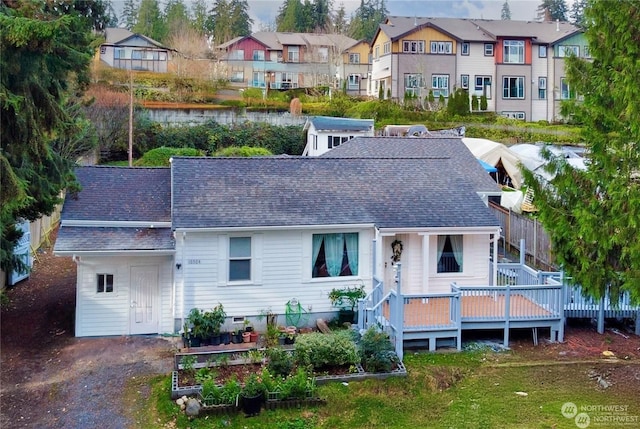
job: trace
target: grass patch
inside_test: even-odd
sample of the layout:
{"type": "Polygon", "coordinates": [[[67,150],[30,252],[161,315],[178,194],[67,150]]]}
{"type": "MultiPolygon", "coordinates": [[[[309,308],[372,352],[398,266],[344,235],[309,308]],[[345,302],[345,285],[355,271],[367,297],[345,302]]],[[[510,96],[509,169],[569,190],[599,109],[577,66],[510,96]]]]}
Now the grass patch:
{"type": "MultiPolygon", "coordinates": [[[[136,402],[141,398],[140,387],[133,386],[125,398],[129,404],[135,403],[137,427],[214,428],[244,429],[244,427],[278,429],[417,428],[576,428],[575,420],[561,416],[563,403],[572,402],[578,406],[599,405],[625,405],[627,416],[640,416],[640,405],[633,398],[633,392],[637,387],[618,382],[603,390],[592,376],[594,371],[610,374],[612,379],[623,380],[629,372],[640,373],[638,365],[611,365],[596,363],[562,364],[558,362],[533,362],[529,365],[520,359],[516,365],[511,365],[509,353],[476,350],[461,353],[407,353],[404,362],[409,375],[405,378],[390,378],[386,380],[367,380],[348,384],[332,383],[319,387],[319,395],[327,400],[327,405],[313,408],[264,411],[257,417],[245,418],[242,413],[229,416],[210,416],[189,420],[170,399],[170,382],[168,376],[145,380],[150,386],[147,402],[136,402]],[[515,392],[526,392],[526,397],[515,392]]],[[[592,411],[591,418],[604,415],[592,411]]]]}

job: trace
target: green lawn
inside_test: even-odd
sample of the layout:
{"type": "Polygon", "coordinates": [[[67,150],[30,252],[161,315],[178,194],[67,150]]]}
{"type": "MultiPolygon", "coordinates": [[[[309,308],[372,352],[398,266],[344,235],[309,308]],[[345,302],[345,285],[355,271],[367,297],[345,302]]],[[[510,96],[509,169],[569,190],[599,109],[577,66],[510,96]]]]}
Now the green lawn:
{"type": "MultiPolygon", "coordinates": [[[[613,381],[627,379],[629,373],[640,375],[640,366],[635,361],[615,364],[605,362],[597,363],[526,362],[504,353],[474,351],[458,353],[418,353],[405,355],[405,363],[408,373],[407,378],[393,378],[382,381],[370,380],[348,384],[334,383],[320,387],[319,394],[327,400],[327,405],[315,408],[289,410],[263,411],[259,417],[246,418],[242,415],[203,417],[190,421],[169,398],[169,377],[162,377],[151,379],[152,393],[148,400],[132,400],[136,405],[134,412],[138,427],[153,428],[167,424],[177,428],[234,428],[297,429],[326,428],[344,429],[365,428],[578,428],[574,419],[563,417],[561,410],[564,403],[571,402],[579,406],[621,405],[629,407],[624,411],[615,411],[613,416],[640,416],[640,405],[637,400],[638,382],[631,383],[613,381]],[[611,387],[603,390],[593,376],[594,371],[608,376],[613,382],[611,387]],[[515,392],[525,392],[525,396],[515,392]]],[[[617,427],[613,425],[595,425],[595,419],[607,416],[605,412],[591,411],[592,427],[617,427]]],[[[127,394],[131,399],[140,391],[140,385],[131,385],[127,394]]]]}

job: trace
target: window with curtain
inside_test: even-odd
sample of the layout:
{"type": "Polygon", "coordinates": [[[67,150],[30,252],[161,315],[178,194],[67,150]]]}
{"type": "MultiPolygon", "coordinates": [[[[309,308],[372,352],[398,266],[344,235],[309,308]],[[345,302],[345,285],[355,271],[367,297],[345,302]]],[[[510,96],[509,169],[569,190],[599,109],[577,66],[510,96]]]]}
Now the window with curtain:
{"type": "Polygon", "coordinates": [[[229,281],[251,281],[251,237],[231,237],[229,240],[229,281]]]}
{"type": "Polygon", "coordinates": [[[448,273],[463,272],[463,235],[438,235],[437,250],[437,273],[448,273]]]}
{"type": "Polygon", "coordinates": [[[314,234],[312,238],[312,256],[313,260],[312,273],[313,278],[327,277],[354,276],[358,274],[358,233],[334,233],[332,234],[314,234]]]}

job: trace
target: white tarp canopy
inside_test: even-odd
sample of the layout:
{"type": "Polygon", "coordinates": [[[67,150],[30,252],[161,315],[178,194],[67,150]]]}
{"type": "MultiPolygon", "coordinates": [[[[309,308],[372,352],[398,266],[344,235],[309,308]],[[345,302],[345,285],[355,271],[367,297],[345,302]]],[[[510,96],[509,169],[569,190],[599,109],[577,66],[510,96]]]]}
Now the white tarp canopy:
{"type": "MultiPolygon", "coordinates": [[[[545,146],[538,144],[517,144],[510,147],[510,150],[518,156],[521,162],[526,168],[545,180],[549,181],[554,177],[543,169],[547,162],[542,158],[541,151],[545,146]]],[[[568,148],[549,145],[546,147],[556,156],[561,156],[565,158],[566,162],[574,168],[580,170],[586,170],[584,158],[574,151],[568,148]]]]}
{"type": "Polygon", "coordinates": [[[516,154],[509,149],[506,145],[486,139],[478,138],[469,138],[465,137],[462,140],[475,157],[495,167],[501,164],[504,170],[509,177],[514,188],[519,189],[522,185],[522,176],[519,165],[520,160],[516,154]]]}

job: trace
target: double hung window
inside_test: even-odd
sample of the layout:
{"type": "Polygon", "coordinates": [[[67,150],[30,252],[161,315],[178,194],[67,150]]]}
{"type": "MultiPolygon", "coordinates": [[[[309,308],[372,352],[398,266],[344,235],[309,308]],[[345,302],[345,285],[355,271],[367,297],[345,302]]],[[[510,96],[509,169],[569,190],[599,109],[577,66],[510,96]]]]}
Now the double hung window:
{"type": "Polygon", "coordinates": [[[312,278],[330,277],[353,276],[358,275],[358,255],[359,251],[358,238],[358,233],[333,233],[329,234],[313,234],[312,241],[312,278]]]}

